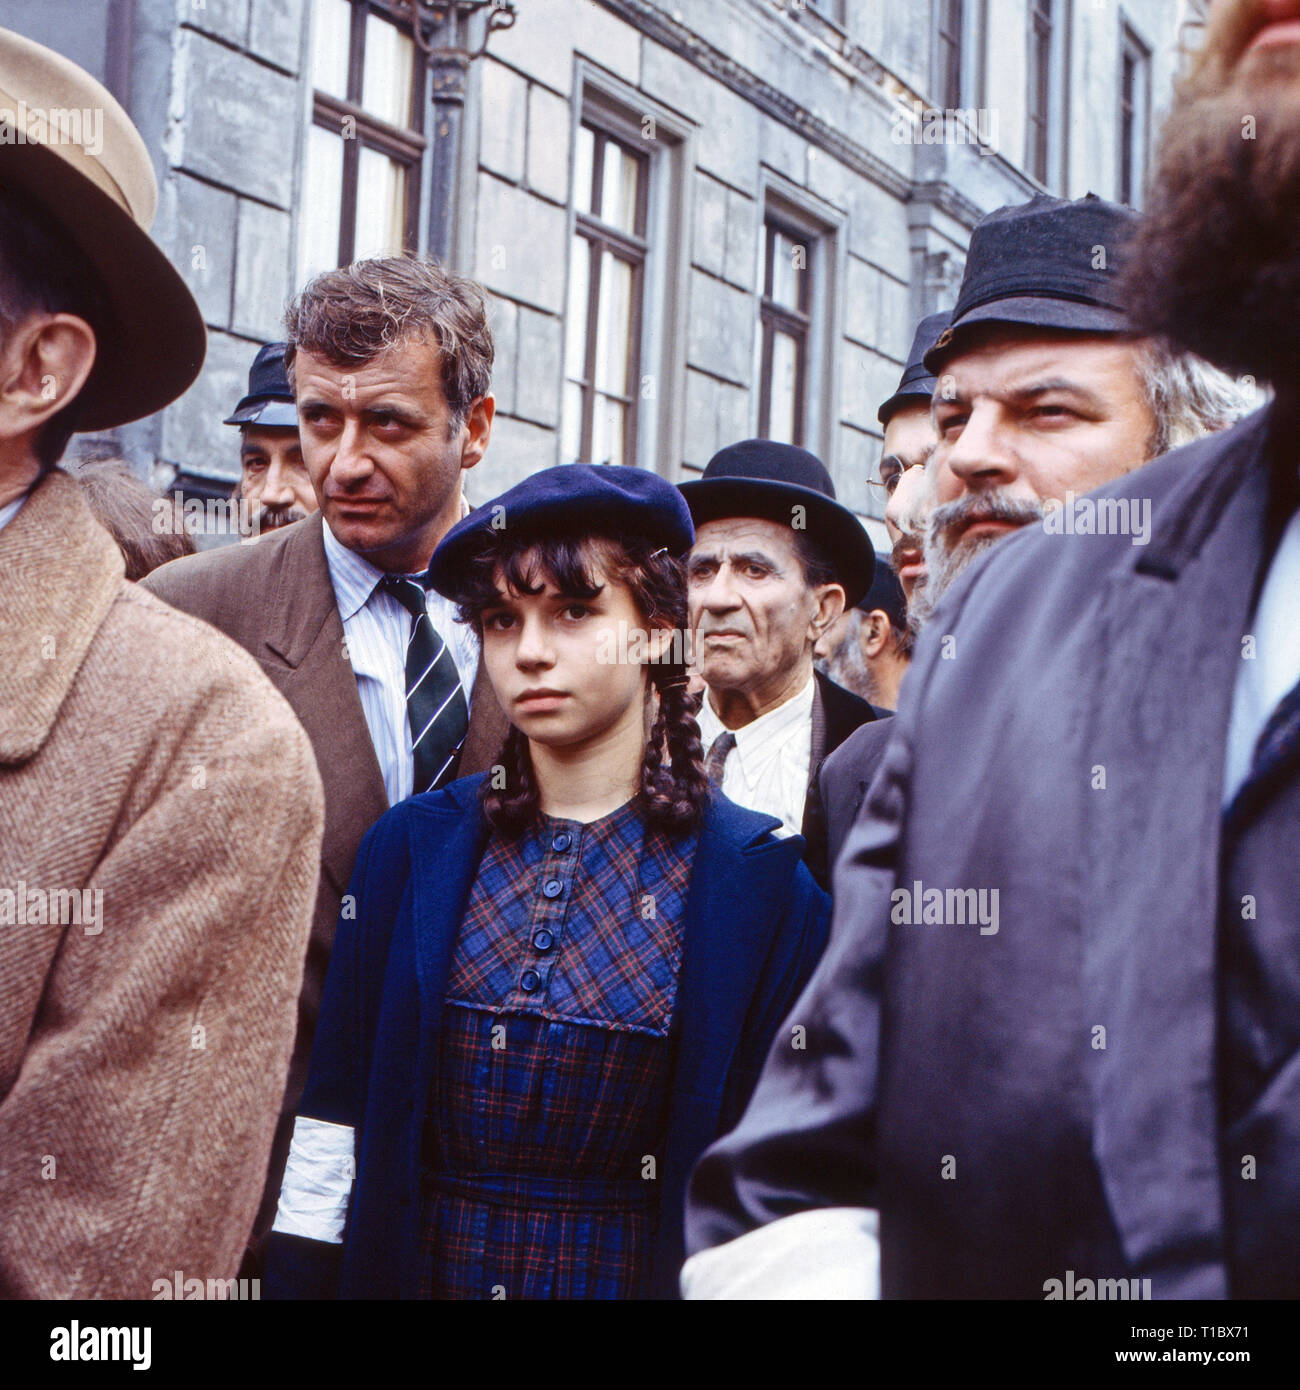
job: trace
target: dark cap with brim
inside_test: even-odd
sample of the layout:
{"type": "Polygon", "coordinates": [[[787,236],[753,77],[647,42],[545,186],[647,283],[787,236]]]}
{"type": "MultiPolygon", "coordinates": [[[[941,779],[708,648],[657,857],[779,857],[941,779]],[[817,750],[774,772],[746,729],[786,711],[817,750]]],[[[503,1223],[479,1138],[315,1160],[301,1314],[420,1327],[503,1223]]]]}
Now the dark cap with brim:
{"type": "Polygon", "coordinates": [[[222,422],[231,425],[256,424],[265,428],[298,428],[299,423],[296,406],[285,368],[286,342],[266,343],[257,353],[249,373],[248,392],[239,402],[234,413],[222,422]]]}
{"type": "Polygon", "coordinates": [[[909,353],[908,359],[896,390],[879,408],[878,419],[881,425],[887,425],[890,419],[902,407],[913,404],[929,403],[938,381],[926,368],[924,360],[948,326],[951,318],[950,312],[944,311],[925,317],[917,327],[909,353]]]}
{"type": "Polygon", "coordinates": [[[751,516],[792,527],[795,506],[804,508],[799,530],[834,567],[837,582],[843,587],[850,607],[868,591],[874,574],[875,552],[871,541],[857,516],[836,501],[833,483],[823,463],[808,451],[787,444],[755,439],[727,446],[712,457],[701,478],[680,484],[678,489],[687,502],[696,528],[710,521],[751,516]]]}
{"type": "Polygon", "coordinates": [[[1070,202],[1040,194],[1028,203],[997,210],[982,221],[973,232],[961,289],[948,327],[925,357],[925,367],[937,376],[950,356],[962,349],[971,329],[981,325],[1004,324],[1060,332],[1119,335],[1133,331],[1119,295],[1119,282],[1128,240],[1140,218],[1131,208],[1090,195],[1070,202]]]}

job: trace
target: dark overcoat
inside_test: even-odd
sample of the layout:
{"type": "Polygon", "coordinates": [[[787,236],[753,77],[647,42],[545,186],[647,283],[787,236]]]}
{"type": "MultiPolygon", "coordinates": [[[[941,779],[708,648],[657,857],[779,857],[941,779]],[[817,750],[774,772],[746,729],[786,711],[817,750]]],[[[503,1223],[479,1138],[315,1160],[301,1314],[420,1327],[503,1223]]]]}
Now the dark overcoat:
{"type": "Polygon", "coordinates": [[[920,641],[879,775],[837,867],[832,943],[793,1015],[808,1023],[806,1052],[774,1051],[743,1123],[700,1163],[688,1218],[690,1247],[699,1251],[802,1209],[878,1206],[884,1296],[1043,1298],[1052,1279],[1150,1278],[1155,1297],[1293,1296],[1300,1287],[1300,1126],[1300,752],[1231,819],[1223,814],[1224,759],[1230,711],[1258,586],[1296,492],[1294,434],[1271,441],[1265,412],[1090,495],[1152,507],[1148,544],[1128,534],[1050,536],[1037,527],[1005,540],[957,581],[920,641]],[[999,891],[998,927],[910,921],[914,887],[999,891]]]}

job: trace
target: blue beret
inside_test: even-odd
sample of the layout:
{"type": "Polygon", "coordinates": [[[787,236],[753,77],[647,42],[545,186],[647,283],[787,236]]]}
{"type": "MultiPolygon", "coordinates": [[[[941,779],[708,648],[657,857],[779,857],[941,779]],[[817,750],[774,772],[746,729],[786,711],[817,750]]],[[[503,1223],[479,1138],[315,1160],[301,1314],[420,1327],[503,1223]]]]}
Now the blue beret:
{"type": "Polygon", "coordinates": [[[566,464],[541,470],[472,512],[449,531],[433,554],[428,573],[431,586],[450,598],[468,555],[477,549],[480,538],[519,529],[576,537],[589,534],[635,534],[653,542],[676,556],[684,555],[694,543],[694,530],[688,506],[678,489],[656,474],[637,467],[608,464],[566,464]]]}

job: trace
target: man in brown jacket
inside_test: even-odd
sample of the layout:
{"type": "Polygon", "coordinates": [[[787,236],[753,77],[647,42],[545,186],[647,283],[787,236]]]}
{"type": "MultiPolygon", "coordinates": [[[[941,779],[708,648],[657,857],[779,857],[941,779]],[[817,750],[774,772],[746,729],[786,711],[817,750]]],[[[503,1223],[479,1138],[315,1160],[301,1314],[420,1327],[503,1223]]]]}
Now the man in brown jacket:
{"type": "Polygon", "coordinates": [[[360,841],[376,819],[403,798],[493,765],[507,728],[488,681],[479,677],[480,653],[471,627],[458,622],[451,602],[420,584],[438,541],[465,512],[462,476],[482,459],[490,438],[494,403],[489,387],[494,345],[479,287],[425,260],[404,256],[365,261],[318,276],[288,310],[286,362],[296,394],[302,451],[321,510],[256,542],[209,551],[162,566],[144,581],[153,594],[219,628],[251,653],[292,706],[312,740],[326,794],[326,821],[317,904],[303,986],[298,1037],[247,1274],[260,1274],[261,1244],[272,1226],[335,932],[360,841]]]}
{"type": "Polygon", "coordinates": [[[157,192],[145,145],[110,94],[67,60],[0,29],[0,123],[25,129],[25,140],[0,139],[0,589],[6,610],[0,636],[0,1297],[150,1297],[155,1281],[234,1276],[254,1216],[291,1049],[321,831],[323,799],[309,744],[288,706],[236,645],[124,581],[122,556],[57,463],[72,429],[104,429],[161,408],[193,380],[203,359],[204,327],[188,289],[147,236],[157,192]],[[83,146],[52,123],[30,124],[32,110],[103,113],[102,141],[83,146]]]}

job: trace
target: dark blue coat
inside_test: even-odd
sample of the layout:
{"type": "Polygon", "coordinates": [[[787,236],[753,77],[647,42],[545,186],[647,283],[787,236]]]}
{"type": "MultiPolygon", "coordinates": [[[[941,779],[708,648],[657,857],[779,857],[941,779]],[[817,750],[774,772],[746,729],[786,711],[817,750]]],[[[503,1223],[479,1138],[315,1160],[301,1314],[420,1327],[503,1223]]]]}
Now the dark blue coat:
{"type": "MultiPolygon", "coordinates": [[[[339,922],[300,1115],[354,1128],[357,1176],[342,1246],[279,1233],[271,1236],[266,1281],[269,1298],[400,1298],[417,1294],[420,1151],[438,1046],[438,1030],[448,971],[488,832],[479,804],[480,775],[405,801],[380,818],[362,844],[349,890],[357,915],[339,922]]],[[[771,1042],[826,944],[830,903],[800,861],[801,838],[773,838],[774,819],[739,807],[719,795],[706,814],[689,883],[681,971],[673,1023],[675,1066],[652,1287],[656,1297],[675,1297],[683,1250],[683,1196],[693,1163],[708,1144],[737,1121],[757,1079],[771,1042]]]]}

